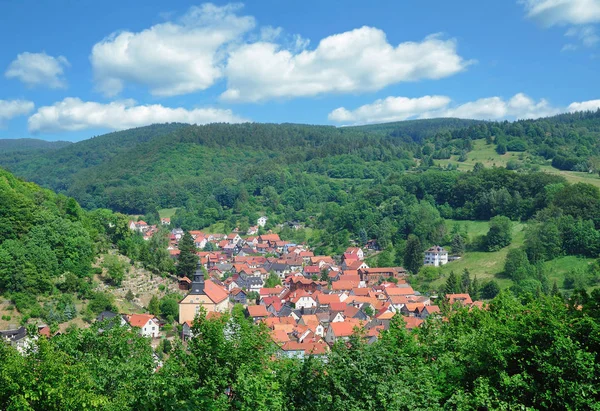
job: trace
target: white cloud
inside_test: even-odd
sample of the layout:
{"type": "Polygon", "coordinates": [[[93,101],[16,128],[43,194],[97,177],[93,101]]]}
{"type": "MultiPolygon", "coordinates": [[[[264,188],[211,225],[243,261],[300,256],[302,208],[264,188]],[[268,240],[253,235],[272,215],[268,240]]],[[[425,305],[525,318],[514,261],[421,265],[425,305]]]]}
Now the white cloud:
{"type": "Polygon", "coordinates": [[[596,99],[598,100],[592,100],[580,102],[575,102],[571,103],[568,107],[568,111],[572,112],[581,111],[595,111],[599,109],[600,109],[600,99],[596,99]]]}
{"type": "MultiPolygon", "coordinates": [[[[209,3],[198,7],[193,7],[178,21],[159,24],[137,33],[126,31],[115,33],[94,45],[90,58],[99,90],[110,96],[118,94],[123,88],[126,81],[150,87],[152,94],[160,96],[173,96],[207,89],[222,77],[222,67],[227,54],[225,49],[256,25],[254,18],[249,16],[239,16],[235,14],[242,6],[238,4],[232,4],[221,7],[209,3]]],[[[271,29],[270,34],[275,34],[271,29]]]]}
{"type": "Polygon", "coordinates": [[[35,86],[40,85],[52,88],[61,88],[66,87],[66,82],[63,76],[65,68],[70,65],[66,58],[63,56],[54,57],[50,56],[45,53],[33,53],[25,52],[18,55],[16,59],[11,62],[5,73],[6,78],[14,78],[18,79],[29,86],[35,86]]]}
{"type": "MultiPolygon", "coordinates": [[[[580,40],[583,45],[587,47],[591,47],[595,46],[599,41],[600,43],[600,38],[596,32],[595,28],[591,26],[585,26],[580,28],[578,27],[573,27],[568,30],[565,34],[565,36],[575,38],[580,40]]],[[[569,43],[565,48],[570,45],[569,43]]]]}
{"type": "Polygon", "coordinates": [[[190,109],[165,107],[161,105],[136,105],[133,100],[117,101],[106,104],[95,102],[85,102],[77,98],[66,98],[50,106],[41,107],[28,119],[28,127],[31,132],[47,132],[47,133],[100,128],[119,130],[147,125],[155,123],[178,122],[197,124],[220,122],[234,123],[248,121],[233,114],[231,110],[208,108],[190,109]]]}
{"type": "Polygon", "coordinates": [[[232,51],[225,71],[229,88],[222,94],[222,99],[230,101],[259,101],[276,98],[311,96],[327,93],[347,93],[378,90],[395,83],[425,79],[439,79],[463,71],[470,63],[457,54],[455,40],[443,40],[437,35],[430,36],[419,42],[404,42],[395,47],[388,43],[384,32],[376,28],[365,27],[327,37],[321,40],[315,50],[303,50],[307,44],[305,40],[298,38],[299,53],[292,48],[287,49],[273,42],[260,42],[244,45],[232,51]]]}
{"type": "Polygon", "coordinates": [[[22,100],[0,100],[0,126],[4,124],[4,122],[18,116],[25,115],[31,112],[34,108],[34,103],[30,101],[22,100]]]}
{"type": "MultiPolygon", "coordinates": [[[[600,0],[517,0],[526,7],[527,17],[537,20],[546,27],[557,26],[573,26],[566,31],[565,36],[578,40],[586,47],[593,47],[600,41],[600,37],[596,34],[596,30],[591,24],[600,23],[600,0]]],[[[579,46],[570,42],[563,46],[561,51],[573,51],[579,49],[579,46]]]]}
{"type": "Polygon", "coordinates": [[[538,20],[544,25],[548,27],[555,25],[565,25],[569,24],[578,25],[594,23],[600,22],[600,0],[519,0],[525,7],[528,17],[538,20]]]}
{"type": "Polygon", "coordinates": [[[470,119],[499,120],[508,118],[517,119],[537,118],[557,114],[560,110],[549,105],[547,101],[543,99],[536,102],[521,92],[507,100],[497,97],[485,98],[455,106],[451,105],[451,98],[444,96],[426,96],[418,98],[394,97],[378,100],[371,104],[364,105],[355,110],[348,110],[342,107],[334,110],[328,116],[329,120],[341,123],[350,123],[359,124],[398,121],[409,119],[420,118],[454,117],[470,119]]]}
{"type": "Polygon", "coordinates": [[[385,99],[380,99],[371,104],[364,105],[352,111],[342,107],[333,110],[328,116],[329,120],[341,123],[363,123],[384,122],[399,121],[420,115],[425,112],[429,112],[433,110],[438,110],[447,107],[450,102],[450,98],[443,96],[425,96],[418,98],[396,97],[388,97],[385,99]]]}

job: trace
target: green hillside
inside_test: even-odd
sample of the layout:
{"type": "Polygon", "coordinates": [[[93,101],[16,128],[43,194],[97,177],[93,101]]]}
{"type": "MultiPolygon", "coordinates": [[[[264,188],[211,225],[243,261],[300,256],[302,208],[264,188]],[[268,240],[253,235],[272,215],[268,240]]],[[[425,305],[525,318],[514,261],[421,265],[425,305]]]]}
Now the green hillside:
{"type": "Polygon", "coordinates": [[[0,139],[0,153],[10,153],[18,151],[20,152],[29,151],[37,151],[54,150],[62,148],[72,144],[71,142],[63,141],[48,141],[37,139],[24,138],[20,139],[0,139]]]}
{"type": "Polygon", "coordinates": [[[444,167],[452,166],[462,171],[467,171],[472,170],[476,163],[480,163],[487,167],[506,167],[510,162],[515,164],[517,168],[525,170],[530,169],[537,170],[561,176],[571,183],[587,183],[600,187],[600,177],[597,173],[560,170],[551,166],[551,160],[546,160],[531,154],[530,152],[508,152],[504,154],[498,154],[495,145],[486,143],[483,139],[473,141],[473,149],[469,152],[464,161],[459,161],[460,155],[453,155],[448,159],[435,160],[435,164],[444,167]]]}
{"type": "Polygon", "coordinates": [[[99,254],[113,244],[129,235],[126,217],[106,210],[84,211],[75,200],[16,178],[7,171],[0,169],[0,310],[2,314],[2,323],[6,324],[19,318],[24,324],[30,318],[39,318],[49,324],[57,324],[74,319],[82,308],[84,301],[96,300],[96,309],[111,304],[104,296],[93,291],[93,264],[99,254]],[[16,308],[18,311],[5,311],[4,299],[12,303],[8,308],[16,308]]]}

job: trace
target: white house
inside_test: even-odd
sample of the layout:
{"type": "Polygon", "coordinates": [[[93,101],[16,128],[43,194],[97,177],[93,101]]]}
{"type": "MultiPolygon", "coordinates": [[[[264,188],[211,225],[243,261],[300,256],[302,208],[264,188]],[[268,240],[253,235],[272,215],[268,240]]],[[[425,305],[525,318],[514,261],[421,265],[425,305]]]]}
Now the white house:
{"type": "Polygon", "coordinates": [[[440,266],[448,263],[448,252],[443,248],[439,246],[434,246],[425,251],[424,265],[440,266]]]}
{"type": "Polygon", "coordinates": [[[227,236],[227,240],[232,244],[236,245],[242,241],[242,238],[236,233],[232,233],[227,236]]]}
{"type": "Polygon", "coordinates": [[[266,223],[268,219],[266,216],[260,216],[257,221],[257,225],[261,227],[265,227],[266,223]]]}
{"type": "Polygon", "coordinates": [[[290,297],[290,302],[293,303],[296,309],[317,307],[317,303],[315,299],[311,295],[307,293],[304,290],[294,291],[290,297]]]}
{"type": "Polygon", "coordinates": [[[140,328],[140,333],[142,336],[149,337],[158,338],[159,334],[159,325],[158,321],[155,316],[147,314],[133,314],[128,317],[128,321],[131,326],[140,328]]]}

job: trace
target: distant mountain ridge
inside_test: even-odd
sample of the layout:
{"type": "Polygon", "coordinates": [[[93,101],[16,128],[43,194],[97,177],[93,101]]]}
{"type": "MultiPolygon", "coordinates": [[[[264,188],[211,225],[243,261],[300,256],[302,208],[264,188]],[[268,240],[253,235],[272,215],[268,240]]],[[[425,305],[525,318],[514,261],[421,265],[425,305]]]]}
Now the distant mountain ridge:
{"type": "Polygon", "coordinates": [[[39,139],[25,138],[19,139],[0,139],[0,152],[4,153],[18,151],[45,150],[54,150],[62,148],[72,144],[71,142],[65,141],[47,141],[39,139]]]}
{"type": "Polygon", "coordinates": [[[562,114],[554,117],[536,120],[493,122],[447,118],[417,120],[349,127],[294,124],[267,124],[259,123],[191,125],[178,123],[158,124],[105,134],[49,151],[30,150],[26,151],[0,152],[0,164],[19,176],[75,198],[86,208],[108,208],[126,213],[142,214],[158,208],[181,207],[196,198],[218,196],[221,204],[229,204],[227,191],[240,183],[247,184],[248,194],[260,195],[265,188],[284,187],[286,179],[304,179],[299,172],[326,178],[353,180],[358,183],[408,170],[418,171],[437,166],[433,160],[456,158],[458,162],[466,160],[475,140],[485,139],[487,145],[500,153],[509,151],[526,153],[531,160],[523,160],[525,167],[533,164],[553,166],[562,170],[595,170],[600,168],[600,112],[562,114]]]}

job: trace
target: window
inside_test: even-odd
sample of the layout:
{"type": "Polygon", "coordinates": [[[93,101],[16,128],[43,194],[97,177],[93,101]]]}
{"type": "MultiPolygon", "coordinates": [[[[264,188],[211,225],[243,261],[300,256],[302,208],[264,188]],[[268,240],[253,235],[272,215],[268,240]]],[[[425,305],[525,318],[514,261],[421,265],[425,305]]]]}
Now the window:
{"type": "Polygon", "coordinates": [[[155,331],[156,327],[152,327],[152,331],[155,331]]]}

